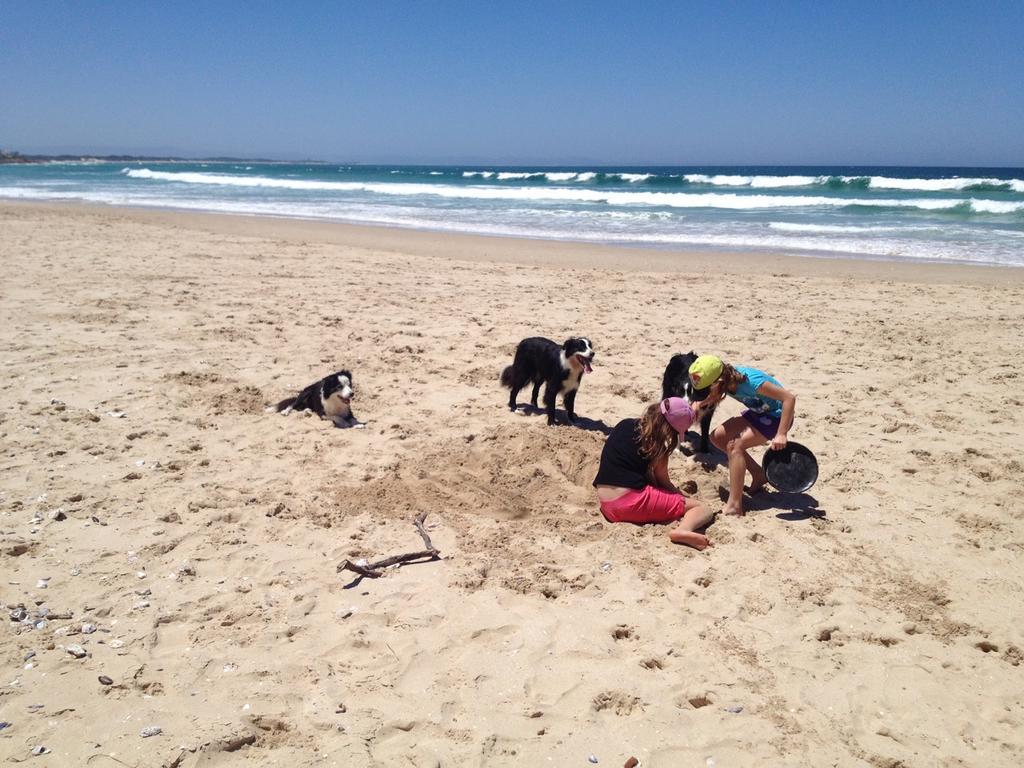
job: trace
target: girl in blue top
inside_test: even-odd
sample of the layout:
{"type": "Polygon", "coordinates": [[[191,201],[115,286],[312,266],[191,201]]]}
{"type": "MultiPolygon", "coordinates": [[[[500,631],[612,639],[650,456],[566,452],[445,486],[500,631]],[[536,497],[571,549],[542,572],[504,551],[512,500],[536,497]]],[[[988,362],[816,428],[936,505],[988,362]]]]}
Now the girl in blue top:
{"type": "Polygon", "coordinates": [[[784,448],[788,441],[788,432],[793,424],[796,397],[773,377],[755,368],[725,364],[715,356],[705,355],[700,357],[690,366],[689,373],[693,386],[699,389],[711,388],[708,398],[714,403],[728,395],[743,403],[747,409],[739,416],[728,419],[714,430],[710,436],[713,444],[727,454],[729,471],[729,497],[723,510],[724,514],[743,515],[743,481],[746,471],[751,474],[750,494],[757,493],[768,483],[763,470],[750,455],[748,449],[768,443],[773,451],[784,448]]]}

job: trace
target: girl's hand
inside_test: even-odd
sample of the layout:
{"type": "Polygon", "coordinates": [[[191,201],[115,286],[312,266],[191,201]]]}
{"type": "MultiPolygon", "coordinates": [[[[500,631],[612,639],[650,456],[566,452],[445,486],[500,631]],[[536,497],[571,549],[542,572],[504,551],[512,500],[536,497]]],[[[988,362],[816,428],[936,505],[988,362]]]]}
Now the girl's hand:
{"type": "Polygon", "coordinates": [[[704,416],[706,411],[715,404],[709,396],[707,399],[693,403],[692,407],[695,417],[695,422],[699,422],[704,416]]]}
{"type": "Polygon", "coordinates": [[[706,411],[713,409],[716,406],[724,399],[724,395],[715,388],[719,385],[713,385],[708,395],[705,399],[692,404],[697,422],[702,418],[706,411]]]}
{"type": "Polygon", "coordinates": [[[783,434],[777,434],[771,441],[770,446],[771,450],[780,450],[786,447],[789,438],[783,434]]]}

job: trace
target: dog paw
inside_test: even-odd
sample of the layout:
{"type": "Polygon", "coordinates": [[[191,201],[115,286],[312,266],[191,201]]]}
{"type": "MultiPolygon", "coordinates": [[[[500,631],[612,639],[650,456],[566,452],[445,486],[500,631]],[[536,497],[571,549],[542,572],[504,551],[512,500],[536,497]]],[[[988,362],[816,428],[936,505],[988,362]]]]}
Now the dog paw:
{"type": "Polygon", "coordinates": [[[352,428],[359,429],[365,429],[368,425],[365,423],[358,422],[354,424],[353,423],[352,428]]]}

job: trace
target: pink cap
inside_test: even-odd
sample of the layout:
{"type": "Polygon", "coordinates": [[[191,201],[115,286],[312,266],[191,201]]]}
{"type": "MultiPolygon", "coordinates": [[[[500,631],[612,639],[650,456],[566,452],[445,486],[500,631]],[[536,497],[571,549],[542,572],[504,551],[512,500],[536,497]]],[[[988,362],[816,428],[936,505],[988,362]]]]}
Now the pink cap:
{"type": "Polygon", "coordinates": [[[695,419],[695,414],[690,404],[683,398],[675,397],[671,397],[662,401],[660,405],[660,410],[670,424],[680,435],[684,435],[695,419]]]}

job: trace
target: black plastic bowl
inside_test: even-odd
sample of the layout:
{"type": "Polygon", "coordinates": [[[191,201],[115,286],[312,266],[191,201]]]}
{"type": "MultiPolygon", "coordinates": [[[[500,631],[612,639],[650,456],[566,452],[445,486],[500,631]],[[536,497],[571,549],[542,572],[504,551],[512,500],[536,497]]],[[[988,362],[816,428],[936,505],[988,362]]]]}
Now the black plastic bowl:
{"type": "Polygon", "coordinates": [[[791,493],[802,493],[810,489],[815,483],[818,477],[818,463],[812,452],[803,445],[790,441],[785,448],[778,450],[767,450],[763,456],[762,465],[769,483],[779,491],[791,493]]]}

